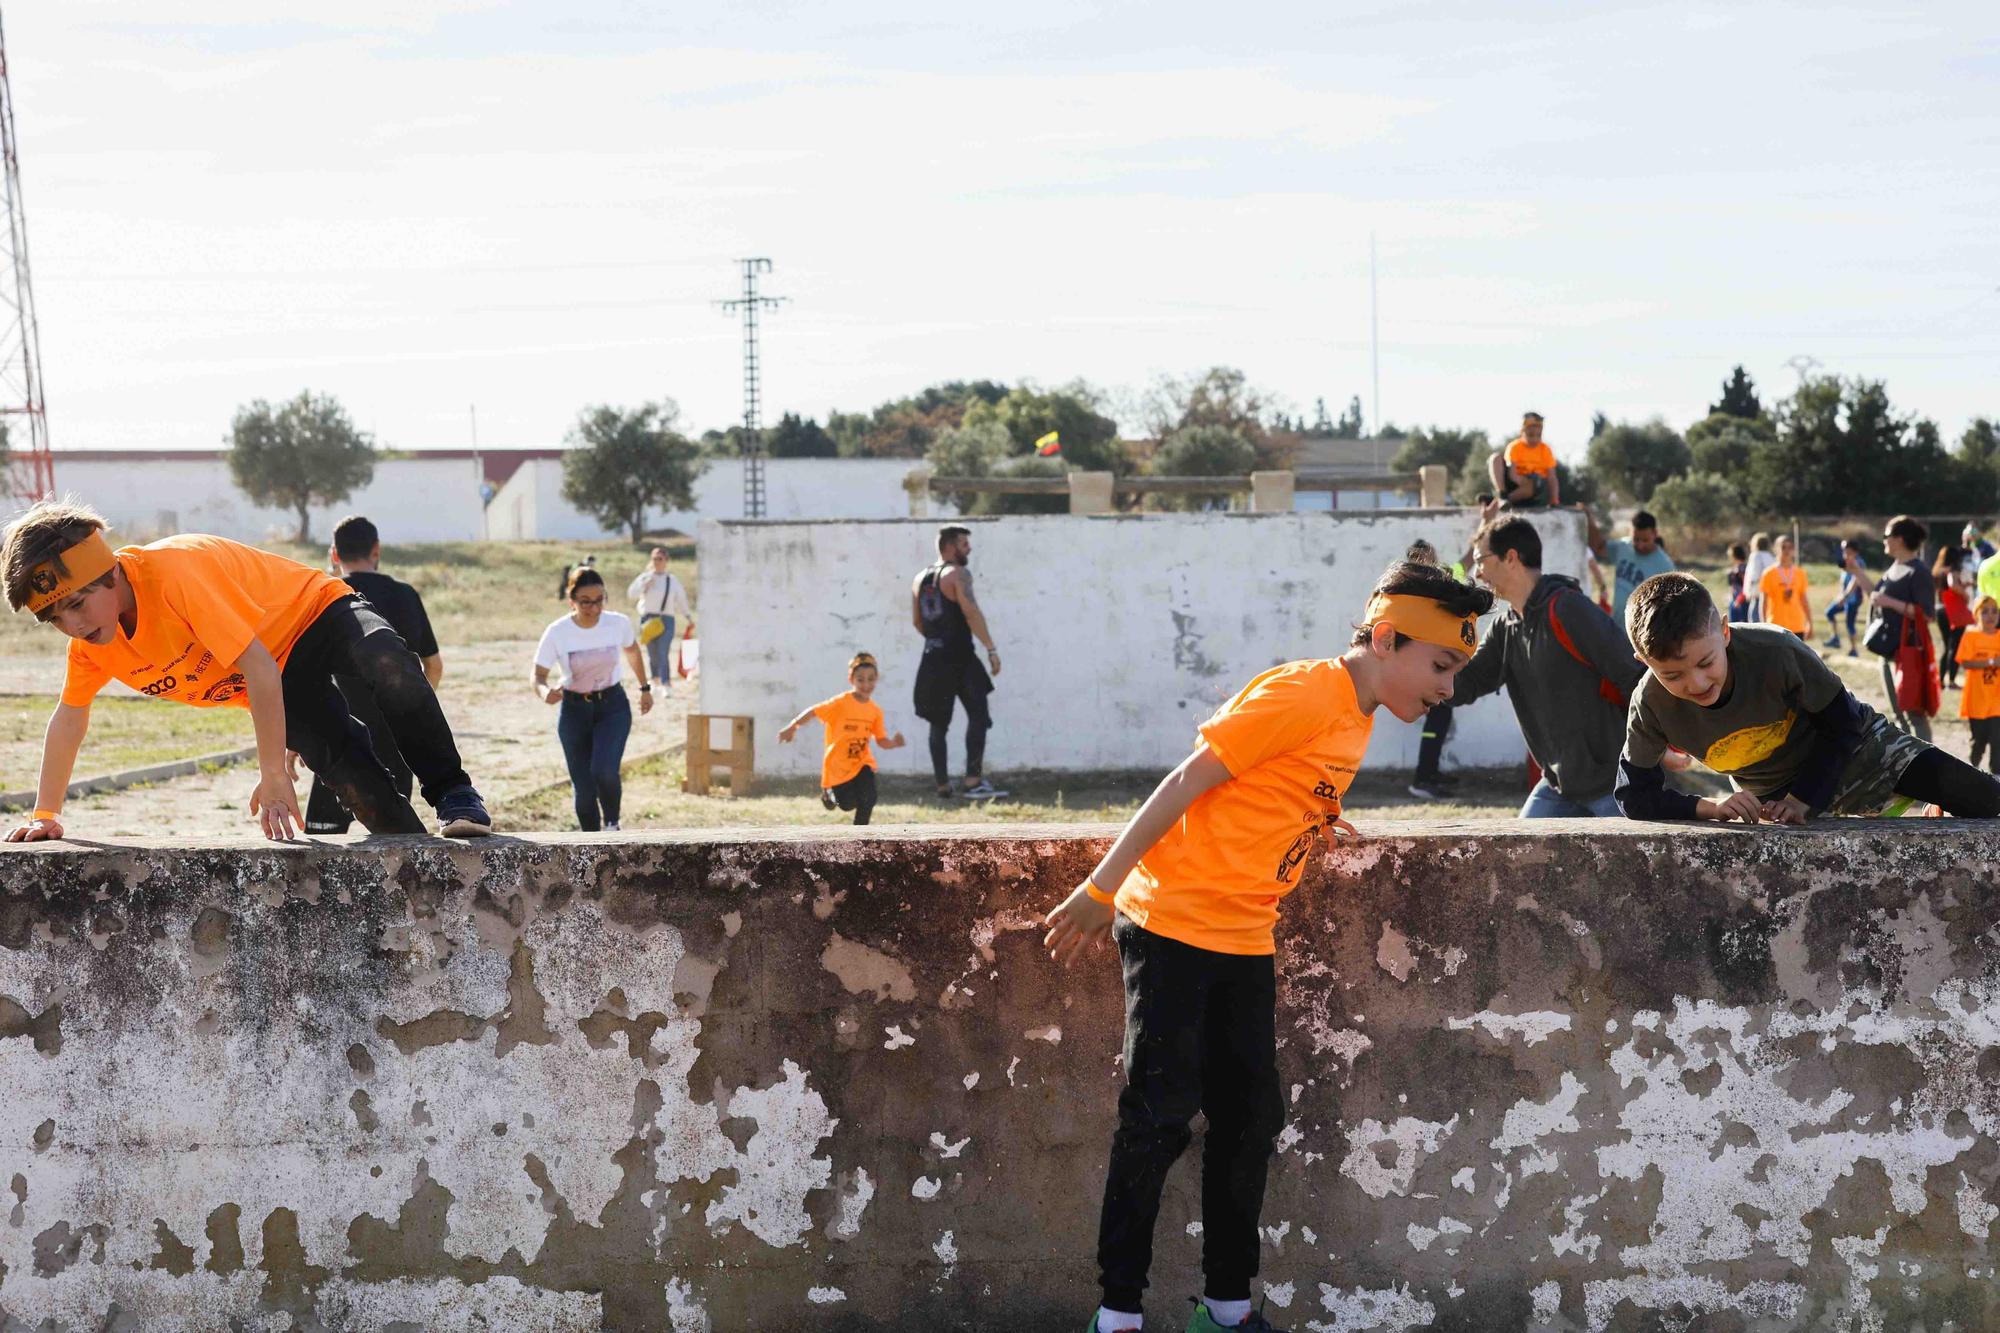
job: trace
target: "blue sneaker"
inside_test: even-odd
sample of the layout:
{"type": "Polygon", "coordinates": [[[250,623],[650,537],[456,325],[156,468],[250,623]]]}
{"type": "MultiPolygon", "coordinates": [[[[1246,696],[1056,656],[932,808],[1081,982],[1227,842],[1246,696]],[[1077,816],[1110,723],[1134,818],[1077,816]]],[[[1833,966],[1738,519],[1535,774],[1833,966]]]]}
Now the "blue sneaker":
{"type": "Polygon", "coordinates": [[[477,791],[469,784],[451,788],[441,795],[437,808],[441,836],[449,838],[463,838],[489,835],[492,831],[492,821],[477,791]]]}

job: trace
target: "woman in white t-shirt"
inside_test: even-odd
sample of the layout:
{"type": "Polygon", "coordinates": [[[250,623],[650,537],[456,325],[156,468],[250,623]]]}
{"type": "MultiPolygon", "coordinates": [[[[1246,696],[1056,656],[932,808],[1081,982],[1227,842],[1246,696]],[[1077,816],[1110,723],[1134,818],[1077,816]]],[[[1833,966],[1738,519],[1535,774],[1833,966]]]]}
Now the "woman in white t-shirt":
{"type": "Polygon", "coordinates": [[[544,631],[535,655],[532,687],[539,698],[560,708],[557,728],[572,784],[576,815],[582,831],[617,830],[620,826],[622,758],[632,723],[630,704],[621,685],[621,656],[630,664],[639,684],[641,714],[652,709],[652,684],[629,616],[604,610],[607,590],[599,572],[586,567],[575,572],[568,591],[572,613],[551,623],[544,631]],[[550,685],[550,672],[561,672],[562,686],[550,685]]]}

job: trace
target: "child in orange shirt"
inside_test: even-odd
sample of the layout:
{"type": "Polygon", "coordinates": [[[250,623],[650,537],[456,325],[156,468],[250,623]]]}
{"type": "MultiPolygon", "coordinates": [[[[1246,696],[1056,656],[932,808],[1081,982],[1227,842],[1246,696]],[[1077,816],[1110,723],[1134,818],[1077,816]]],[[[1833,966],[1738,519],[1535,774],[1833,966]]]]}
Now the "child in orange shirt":
{"type": "Polygon", "coordinates": [[[1560,490],[1556,459],[1551,447],[1543,442],[1544,419],[1537,411],[1524,413],[1521,435],[1487,460],[1499,501],[1507,508],[1528,507],[1556,507],[1560,505],[1560,490]]]}
{"type": "Polygon", "coordinates": [[[1964,673],[1960,715],[1969,721],[1972,736],[1970,762],[1976,768],[1984,756],[1992,773],[2000,774],[2000,602],[1986,595],[1976,605],[1977,624],[1964,629],[1955,656],[1964,673]]]}
{"type": "Polygon", "coordinates": [[[114,678],[146,695],[202,707],[245,706],[253,717],[260,778],[249,805],[267,838],[286,839],[304,827],[287,750],[305,761],[371,833],[424,833],[425,826],[375,752],[367,728],[351,716],[334,675],[364,678],[447,837],[489,834],[492,822],[461,764],[452,734],[417,657],[384,619],[345,583],[299,563],[222,538],[189,534],[112,551],[101,516],[81,504],[44,500],[8,528],[0,556],[9,602],[69,636],[65,682],[45,737],[35,812],[6,836],[12,842],[60,839],[65,831],[59,817],[95,695],[114,678]]]}
{"type": "Polygon", "coordinates": [[[903,734],[888,735],[882,708],[871,700],[880,676],[875,657],[863,651],[850,659],[848,677],[852,689],[805,710],[779,732],[780,743],[791,743],[806,720],[817,718],[824,726],[825,746],[821,772],[822,802],[827,809],[854,810],[856,826],[869,824],[877,798],[876,764],[870,748],[870,737],[879,741],[884,749],[900,748],[906,744],[903,734]]]}
{"type": "Polygon", "coordinates": [[[1203,1167],[1205,1288],[1188,1329],[1270,1329],[1250,1308],[1250,1287],[1258,1266],[1258,1227],[1269,1157],[1284,1115],[1276,1065],[1274,935],[1279,900],[1299,884],[1309,859],[1333,837],[1354,835],[1340,808],[1363,756],[1378,706],[1411,723],[1453,696],[1453,679],[1477,647],[1476,618],[1492,607],[1493,595],[1435,567],[1401,561],[1378,580],[1347,651],[1338,657],[1291,662],[1258,675],[1201,726],[1193,754],[1163,779],[1093,872],[1047,918],[1046,947],[1062,963],[1109,939],[1119,947],[1126,991],[1125,1085],[1104,1194],[1098,1251],[1103,1299],[1090,1327],[1096,1333],[1137,1329],[1164,1177],[1191,1140],[1190,1122],[1198,1109],[1208,1120],[1203,1167]]]}
{"type": "Polygon", "coordinates": [[[1758,590],[1766,620],[1810,642],[1812,635],[1812,614],[1810,610],[1807,572],[1796,562],[1796,544],[1791,536],[1778,537],[1776,544],[1777,562],[1760,575],[1758,590]]]}

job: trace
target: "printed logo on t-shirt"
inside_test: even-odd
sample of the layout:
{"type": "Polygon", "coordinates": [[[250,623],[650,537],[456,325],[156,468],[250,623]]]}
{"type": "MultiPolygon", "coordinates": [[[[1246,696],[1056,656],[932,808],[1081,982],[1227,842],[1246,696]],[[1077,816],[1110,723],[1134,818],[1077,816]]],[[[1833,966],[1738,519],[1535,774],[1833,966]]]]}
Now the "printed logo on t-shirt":
{"type": "Polygon", "coordinates": [[[1715,771],[1725,773],[1737,771],[1768,758],[1782,748],[1788,739],[1796,719],[1796,710],[1788,710],[1783,720],[1736,731],[1714,742],[1703,757],[1703,762],[1715,771]]]}

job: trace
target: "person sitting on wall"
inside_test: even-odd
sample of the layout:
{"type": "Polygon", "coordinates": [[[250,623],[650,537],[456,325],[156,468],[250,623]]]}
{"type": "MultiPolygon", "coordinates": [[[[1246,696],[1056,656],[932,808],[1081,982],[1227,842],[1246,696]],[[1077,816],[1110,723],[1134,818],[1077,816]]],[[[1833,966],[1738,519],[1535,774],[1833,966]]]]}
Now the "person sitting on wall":
{"type": "Polygon", "coordinates": [[[824,726],[825,746],[821,768],[822,804],[828,809],[853,810],[855,826],[869,825],[878,796],[876,762],[869,745],[872,737],[886,750],[901,748],[906,742],[900,731],[890,736],[881,706],[871,699],[879,679],[879,668],[873,655],[862,651],[850,660],[848,671],[850,690],[809,708],[790,721],[779,733],[780,743],[791,743],[806,720],[817,718],[824,726]]]}
{"type": "Polygon", "coordinates": [[[1620,812],[1611,794],[1617,777],[1614,759],[1624,735],[1626,699],[1644,672],[1620,630],[1572,577],[1542,572],[1542,543],[1528,518],[1489,507],[1489,517],[1474,538],[1473,575],[1511,608],[1491,628],[1455,684],[1455,707],[1462,708],[1505,687],[1531,755],[1543,773],[1519,810],[1519,818],[1615,816],[1620,812]]]}
{"type": "Polygon", "coordinates": [[[1489,458],[1488,465],[1497,498],[1504,508],[1552,508],[1560,505],[1560,487],[1556,460],[1551,448],[1543,442],[1543,417],[1537,411],[1524,413],[1521,435],[1489,458]]]}
{"type": "Polygon", "coordinates": [[[1815,816],[1899,813],[1912,802],[1928,802],[1950,815],[2000,817],[2000,781],[1948,753],[1895,728],[1854,695],[1805,640],[1772,624],[1725,625],[1702,582],[1684,573],[1669,573],[1646,580],[1632,596],[1627,629],[1646,670],[1630,709],[1616,798],[1627,817],[1644,820],[1701,819],[1800,824],[1815,816]],[[1669,746],[1684,750],[1731,779],[1738,790],[1719,801],[1667,789],[1661,767],[1669,746]]]}
{"type": "Polygon", "coordinates": [[[1338,657],[1290,662],[1257,675],[1201,726],[1193,753],[1162,780],[1092,873],[1047,917],[1046,946],[1059,964],[1109,940],[1120,951],[1126,993],[1124,1079],[1104,1192],[1098,1246],[1102,1303],[1088,1327],[1098,1333],[1138,1329],[1165,1176],[1191,1140],[1190,1122],[1198,1110],[1208,1118],[1203,1165],[1203,1287],[1189,1330],[1271,1330],[1249,1299],[1258,1264],[1260,1214],[1273,1141],[1286,1119],[1276,1062],[1274,937],[1279,901],[1301,882],[1308,861],[1331,840],[1356,833],[1341,816],[1343,800],[1361,762],[1378,707],[1409,723],[1453,696],[1453,678],[1469,660],[1492,595],[1432,566],[1399,561],[1377,581],[1346,651],[1338,657]]]}
{"type": "Polygon", "coordinates": [[[447,837],[490,834],[492,821],[462,766],[451,731],[418,658],[393,628],[348,585],[306,565],[226,539],[189,533],[114,551],[105,540],[103,517],[78,502],[39,502],[9,528],[0,555],[9,603],[58,629],[70,639],[64,684],[44,741],[36,811],[7,835],[10,842],[59,839],[65,831],[59,815],[96,694],[114,678],[145,695],[200,707],[245,706],[254,720],[260,778],[248,805],[267,839],[290,839],[303,823],[286,750],[296,751],[371,833],[424,833],[424,826],[373,748],[367,728],[350,714],[335,677],[348,674],[365,680],[447,837]]]}

